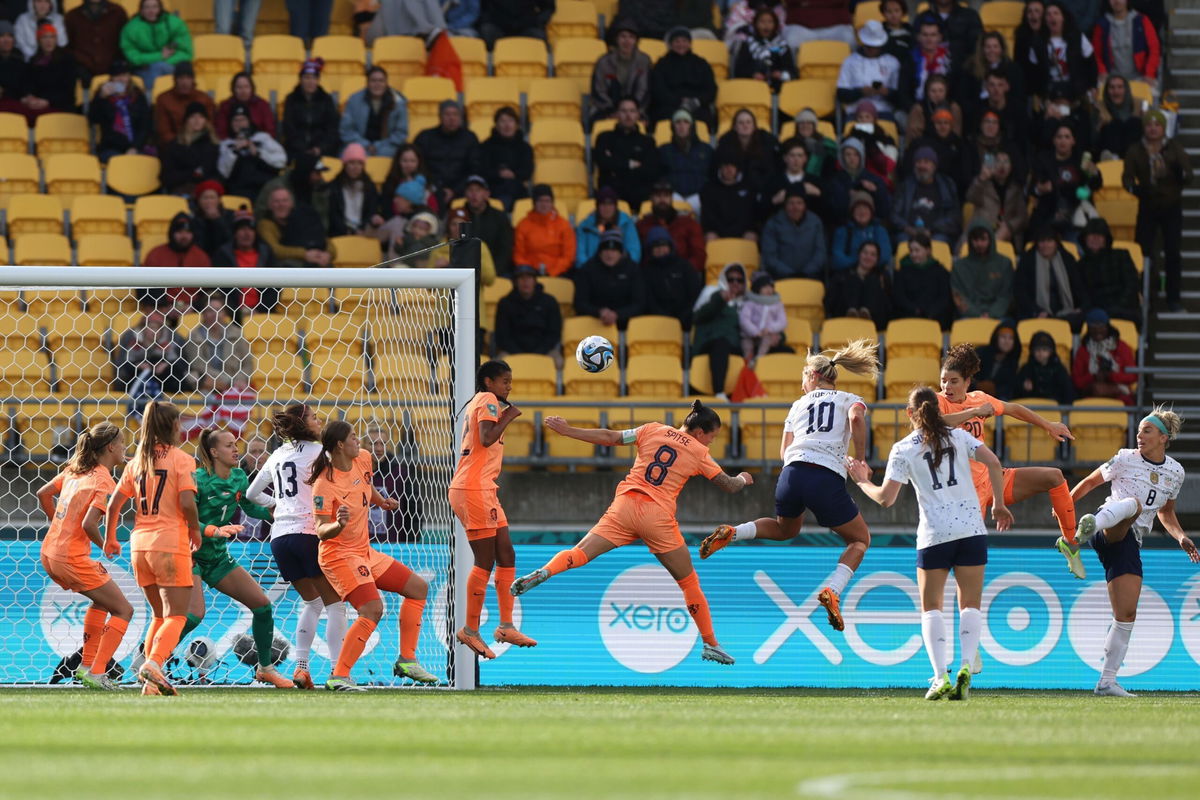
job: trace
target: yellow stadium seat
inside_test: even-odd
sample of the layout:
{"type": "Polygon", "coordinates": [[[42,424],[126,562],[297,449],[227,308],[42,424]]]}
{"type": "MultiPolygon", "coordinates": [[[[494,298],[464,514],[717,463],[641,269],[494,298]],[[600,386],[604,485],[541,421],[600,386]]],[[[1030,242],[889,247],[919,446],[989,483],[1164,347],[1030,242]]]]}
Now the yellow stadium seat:
{"type": "Polygon", "coordinates": [[[593,148],[595,148],[597,140],[602,133],[615,129],[617,121],[615,118],[607,118],[597,120],[593,122],[590,135],[593,148]]]}
{"type": "Polygon", "coordinates": [[[1094,200],[1106,199],[1119,199],[1125,191],[1122,182],[1124,164],[1122,160],[1099,161],[1096,165],[1102,178],[1102,186],[1094,194],[1094,200]]]}
{"type": "Polygon", "coordinates": [[[630,318],[626,334],[626,347],[630,357],[649,355],[669,356],[677,362],[681,361],[683,352],[682,339],[682,328],[679,320],[673,317],[654,315],[647,315],[630,318]]]}
{"type": "Polygon", "coordinates": [[[281,400],[292,399],[304,384],[303,367],[294,350],[284,352],[268,352],[256,356],[254,360],[255,369],[253,383],[254,387],[259,391],[259,402],[267,402],[277,397],[281,400]]]}
{"type": "Polygon", "coordinates": [[[475,121],[485,122],[490,127],[493,116],[501,108],[507,106],[513,108],[520,116],[520,96],[521,90],[516,79],[508,77],[474,77],[465,81],[464,99],[468,117],[475,121]]]}
{"type": "Polygon", "coordinates": [[[29,131],[27,123],[23,115],[4,111],[0,116],[0,153],[16,153],[23,154],[28,152],[29,146],[29,131]]]}
{"type": "MultiPolygon", "coordinates": [[[[660,120],[655,126],[653,133],[656,144],[660,146],[666,144],[670,143],[673,137],[673,130],[671,120],[660,120]]],[[[701,120],[695,120],[694,125],[696,135],[700,141],[707,143],[711,140],[708,124],[701,120]]],[[[689,213],[692,213],[688,205],[689,213]]]]}
{"type": "Polygon", "coordinates": [[[71,266],[70,244],[64,235],[52,233],[28,233],[14,239],[14,265],[19,266],[71,266]]]}
{"type": "Polygon", "coordinates": [[[594,38],[598,37],[597,14],[596,6],[589,0],[558,0],[554,14],[547,26],[547,36],[552,45],[563,37],[594,38]]]}
{"type": "Polygon", "coordinates": [[[806,355],[811,349],[813,341],[813,328],[810,322],[806,319],[799,318],[789,315],[786,336],[786,343],[794,349],[799,354],[806,355]]]}
{"type": "Polygon", "coordinates": [[[1137,326],[1134,322],[1125,319],[1111,318],[1109,324],[1118,331],[1120,339],[1130,347],[1136,357],[1140,342],[1140,338],[1137,326]]]}
{"type": "Polygon", "coordinates": [[[778,461],[783,432],[783,425],[790,410],[786,408],[774,408],[758,406],[752,401],[741,405],[738,411],[738,421],[741,440],[741,456],[747,459],[774,462],[778,461]]]}
{"type": "Polygon", "coordinates": [[[556,199],[561,199],[569,208],[588,195],[588,177],[585,164],[581,161],[572,159],[539,159],[535,165],[534,184],[550,184],[556,199]]]}
{"type": "MultiPolygon", "coordinates": [[[[281,353],[297,351],[297,317],[287,314],[254,314],[243,321],[242,334],[250,346],[252,354],[256,356],[269,352],[281,353]]],[[[305,315],[305,319],[317,314],[305,315]]]]}
{"type": "Polygon", "coordinates": [[[38,116],[34,128],[34,137],[39,157],[55,153],[89,153],[87,118],[80,114],[64,113],[50,113],[38,116]]]}
{"type": "Polygon", "coordinates": [[[377,189],[381,187],[386,178],[391,166],[392,157],[382,156],[368,156],[365,169],[367,174],[376,185],[377,189]]]}
{"type": "Polygon", "coordinates": [[[413,123],[412,119],[417,118],[436,123],[438,116],[438,105],[446,99],[457,100],[457,91],[453,81],[448,78],[418,76],[408,78],[404,83],[404,94],[407,100],[410,117],[410,131],[418,132],[422,129],[413,123]]]}
{"type": "Polygon", "coordinates": [[[171,220],[177,213],[188,212],[187,202],[181,197],[169,195],[147,195],[136,198],[133,211],[133,222],[138,239],[145,249],[147,236],[165,236],[171,220]]]}
{"type": "Polygon", "coordinates": [[[1093,202],[1100,215],[1108,223],[1114,239],[1131,240],[1135,237],[1138,201],[1134,195],[1121,190],[1120,195],[1113,199],[1098,198],[1093,202]]]}
{"type": "MultiPolygon", "coordinates": [[[[615,325],[604,326],[594,317],[581,316],[564,318],[562,335],[563,353],[569,364],[573,361],[575,356],[575,351],[580,341],[589,336],[598,335],[607,339],[616,347],[619,341],[618,331],[615,325]]],[[[617,372],[615,365],[607,372],[617,372]]],[[[575,372],[575,369],[568,369],[567,372],[575,372]]]]}
{"type": "Polygon", "coordinates": [[[573,281],[568,278],[547,276],[538,278],[544,291],[554,297],[558,303],[562,317],[566,320],[574,315],[573,303],[575,286],[573,281]]]}
{"type": "Polygon", "coordinates": [[[914,385],[923,385],[937,388],[939,384],[940,370],[938,359],[930,358],[896,358],[888,360],[884,375],[884,384],[887,399],[906,400],[914,385]]]}
{"type": "Polygon", "coordinates": [[[46,189],[49,194],[64,195],[71,197],[83,195],[99,195],[102,190],[101,170],[99,161],[95,156],[88,154],[59,154],[47,156],[43,160],[43,166],[46,189]]]}
{"type": "Polygon", "coordinates": [[[317,37],[313,40],[311,53],[313,57],[323,58],[325,63],[322,75],[364,75],[366,60],[366,51],[363,38],[345,35],[327,35],[317,37]]]}
{"type": "MultiPolygon", "coordinates": [[[[83,312],[82,292],[65,292],[53,290],[23,290],[21,295],[29,315],[41,318],[53,316],[74,315],[83,312]]],[[[48,248],[45,253],[48,266],[70,266],[69,258],[65,265],[60,260],[61,252],[52,255],[48,248]]],[[[36,261],[31,257],[17,266],[43,265],[42,261],[36,261]]],[[[53,236],[44,234],[33,236],[53,236]]]]}
{"type": "Polygon", "coordinates": [[[93,234],[127,235],[127,215],[125,206],[121,199],[113,195],[97,195],[83,195],[75,197],[70,206],[70,215],[72,235],[76,239],[93,234]]]}
{"type": "MultiPolygon", "coordinates": [[[[1004,416],[1003,421],[1006,454],[1003,460],[1006,465],[1036,462],[1058,462],[1058,442],[1040,429],[1011,416],[1004,416]]],[[[1051,422],[1062,422],[1061,412],[1044,407],[1056,405],[1055,401],[1042,398],[1016,398],[1012,402],[1034,409],[1041,416],[1051,422]]],[[[1105,458],[1111,456],[1114,451],[1108,453],[1105,458]]]]}
{"type": "Polygon", "coordinates": [[[374,41],[372,49],[372,63],[382,67],[387,71],[390,83],[401,84],[406,76],[424,75],[426,50],[423,39],[419,37],[393,35],[378,38],[374,41]]]}
{"type": "Polygon", "coordinates": [[[512,370],[513,378],[513,390],[517,397],[554,397],[558,392],[558,374],[553,360],[549,355],[531,354],[512,354],[505,359],[512,370]]]}
{"type": "Polygon", "coordinates": [[[851,54],[849,45],[845,42],[820,40],[806,42],[801,45],[798,60],[799,75],[800,79],[815,78],[837,80],[841,65],[851,54]]]}
{"type": "Polygon", "coordinates": [[[214,4],[208,0],[173,0],[169,8],[182,19],[187,21],[188,28],[193,35],[204,35],[211,34],[215,27],[214,12],[214,4]]]}
{"type": "Polygon", "coordinates": [[[40,173],[37,157],[22,153],[2,153],[0,157],[0,176],[4,176],[0,183],[0,208],[7,208],[12,197],[22,195],[37,194],[40,189],[40,173]]]}
{"type": "Polygon", "coordinates": [[[963,343],[970,343],[978,348],[988,344],[994,331],[998,324],[998,320],[981,318],[968,318],[954,321],[950,331],[950,347],[963,343]]]}
{"type": "Polygon", "coordinates": [[[43,354],[33,351],[1,351],[0,356],[0,380],[4,381],[6,394],[13,396],[44,394],[48,391],[46,363],[43,354]]]}
{"type": "Polygon", "coordinates": [[[236,211],[243,208],[250,210],[253,205],[253,200],[246,197],[226,194],[221,196],[221,204],[223,208],[232,211],[236,211]]]}
{"type": "Polygon", "coordinates": [[[874,321],[849,317],[836,317],[825,320],[821,328],[819,346],[821,351],[836,350],[855,340],[865,339],[873,341],[877,339],[877,334],[874,321]]]}
{"type": "Polygon", "coordinates": [[[602,373],[589,373],[579,369],[565,369],[563,378],[564,392],[565,396],[602,399],[607,401],[616,399],[620,395],[619,372],[616,367],[612,367],[602,373]]]}
{"type": "MultiPolygon", "coordinates": [[[[944,267],[947,271],[951,271],[953,267],[953,254],[949,245],[941,241],[931,241],[931,257],[944,267]]],[[[908,241],[898,243],[895,251],[892,263],[899,269],[901,260],[909,254],[908,241]]]]}
{"type": "MultiPolygon", "coordinates": [[[[543,427],[542,432],[545,456],[556,459],[566,458],[593,459],[597,448],[593,445],[553,433],[543,427]]],[[[551,415],[562,416],[570,424],[576,427],[587,428],[600,427],[600,410],[594,406],[558,406],[548,405],[535,410],[540,411],[542,420],[551,415]]],[[[607,423],[610,428],[616,428],[619,424],[610,418],[607,423]]],[[[585,468],[577,465],[576,469],[585,468]]]]}
{"type": "Polygon", "coordinates": [[[984,30],[994,30],[1000,32],[1007,42],[1011,42],[1017,27],[1021,24],[1024,13],[1025,4],[1019,0],[990,0],[980,6],[979,11],[984,30]]]}
{"type": "Polygon", "coordinates": [[[1136,105],[1144,102],[1151,106],[1155,104],[1155,87],[1143,80],[1137,79],[1129,79],[1129,89],[1136,105]]]}
{"type": "Polygon", "coordinates": [[[130,289],[98,289],[87,291],[87,311],[94,313],[98,313],[110,319],[114,328],[120,327],[118,334],[129,327],[122,322],[129,317],[137,315],[138,306],[134,292],[130,289]]]}
{"type": "MultiPolygon", "coordinates": [[[[328,83],[335,84],[339,110],[344,111],[347,102],[352,95],[366,88],[366,74],[361,72],[357,74],[348,74],[332,77],[328,83]]],[[[330,176],[326,180],[333,180],[330,176]]]]}
{"type": "MultiPolygon", "coordinates": [[[[9,315],[0,327],[0,341],[8,349],[40,348],[41,338],[40,325],[52,328],[48,331],[51,346],[55,345],[53,326],[62,317],[39,320],[32,315],[18,313],[9,315]]],[[[67,320],[67,327],[74,328],[73,321],[67,320]]]]}
{"type": "Polygon", "coordinates": [[[530,121],[535,123],[540,120],[553,119],[580,120],[582,105],[582,96],[577,83],[569,79],[556,77],[554,78],[536,78],[530,81],[527,92],[527,104],[530,121]]]}
{"type": "Polygon", "coordinates": [[[806,360],[806,355],[802,354],[775,353],[765,355],[759,358],[755,366],[755,372],[772,400],[791,401],[805,394],[802,387],[806,360]]]}
{"type": "Polygon", "coordinates": [[[318,354],[326,350],[338,350],[356,355],[361,354],[364,349],[363,344],[366,331],[365,320],[352,318],[348,315],[323,313],[307,317],[301,321],[299,327],[305,330],[305,343],[311,353],[318,354]]]}
{"type": "Polygon", "coordinates": [[[160,160],[151,156],[122,154],[109,159],[106,169],[106,182],[109,189],[119,194],[127,196],[143,196],[154,192],[160,187],[160,160]]]}
{"type": "MultiPolygon", "coordinates": [[[[513,208],[510,218],[515,226],[531,212],[533,208],[532,198],[521,198],[514,202],[513,208]]],[[[575,205],[569,206],[563,199],[556,197],[554,201],[554,205],[557,212],[560,216],[567,220],[571,220],[571,210],[575,205]]]]}
{"type": "Polygon", "coordinates": [[[367,268],[377,266],[382,260],[381,251],[379,241],[373,238],[354,235],[333,237],[330,241],[335,246],[337,255],[334,267],[348,267],[367,268]]]}
{"type": "Polygon", "coordinates": [[[729,70],[729,50],[723,41],[716,40],[694,39],[692,45],[692,49],[694,53],[709,63],[713,71],[715,80],[719,82],[727,79],[729,70]]]}
{"type": "Polygon", "coordinates": [[[553,56],[556,77],[573,79],[581,95],[589,93],[594,65],[608,50],[603,40],[592,38],[560,38],[553,46],[553,56]]]}
{"type": "MultiPolygon", "coordinates": [[[[1073,446],[1075,457],[1079,461],[1101,462],[1110,458],[1120,449],[1126,446],[1129,421],[1127,408],[1120,400],[1105,398],[1088,398],[1075,401],[1067,423],[1075,438],[1073,446]]],[[[1009,422],[1006,417],[1006,430],[1009,422]]]]}
{"type": "Polygon", "coordinates": [[[471,37],[465,37],[451,36],[451,42],[462,65],[462,76],[464,80],[473,77],[484,76],[488,74],[488,56],[485,44],[482,39],[471,37]]]}
{"type": "Polygon", "coordinates": [[[81,266],[134,266],[134,256],[132,242],[128,236],[121,234],[100,233],[77,236],[77,263],[81,266]]]}
{"type": "Polygon", "coordinates": [[[1114,249],[1122,249],[1128,251],[1135,267],[1139,274],[1143,272],[1145,264],[1145,260],[1142,248],[1136,241],[1128,240],[1114,240],[1113,245],[1114,249]]]}
{"type": "Polygon", "coordinates": [[[529,37],[507,37],[496,40],[493,51],[493,67],[496,77],[516,78],[522,90],[526,89],[533,78],[546,77],[547,71],[548,55],[545,42],[540,39],[529,37]]]}
{"type": "Polygon", "coordinates": [[[497,280],[491,286],[482,286],[483,306],[483,318],[479,324],[487,330],[494,331],[496,327],[495,322],[498,303],[513,290],[513,284],[507,280],[497,280]]]}
{"type": "Polygon", "coordinates": [[[836,107],[836,81],[831,79],[804,78],[786,82],[782,85],[778,98],[779,112],[782,119],[793,119],[803,108],[811,108],[820,118],[832,115],[836,107]]]}
{"type": "Polygon", "coordinates": [[[56,196],[31,194],[14,196],[7,213],[7,228],[9,237],[15,240],[26,234],[37,233],[50,233],[61,234],[63,230],[63,210],[61,200],[56,196]]]}
{"type": "Polygon", "coordinates": [[[789,278],[776,282],[776,291],[781,297],[789,317],[801,317],[815,327],[824,320],[824,284],[818,280],[799,278],[789,278]]]}
{"type": "Polygon", "coordinates": [[[58,374],[58,383],[54,386],[55,394],[73,396],[106,393],[113,384],[113,371],[111,363],[107,358],[92,349],[82,349],[62,348],[54,351],[53,358],[58,374]]]}
{"type": "Polygon", "coordinates": [[[582,161],[585,153],[585,140],[582,125],[576,120],[550,119],[539,122],[533,126],[529,136],[529,142],[534,151],[535,160],[550,159],[576,159],[582,161]]]}
{"type": "Polygon", "coordinates": [[[917,318],[893,319],[888,325],[886,331],[886,357],[888,361],[894,358],[920,357],[940,360],[942,352],[942,332],[938,323],[932,320],[917,318]]]}
{"type": "Polygon", "coordinates": [[[315,358],[311,364],[312,386],[313,393],[320,396],[346,396],[358,394],[363,388],[366,368],[362,356],[335,345],[324,352],[325,358],[315,358]]]}
{"type": "Polygon", "coordinates": [[[326,183],[332,182],[341,172],[343,165],[340,159],[334,156],[321,156],[321,162],[326,168],[324,176],[326,183]]]}
{"type": "Polygon", "coordinates": [[[714,391],[710,366],[710,360],[708,354],[698,354],[692,356],[688,371],[688,379],[691,389],[703,395],[715,395],[717,390],[729,394],[733,393],[739,374],[745,363],[741,356],[730,356],[725,386],[714,391]]]}
{"type": "Polygon", "coordinates": [[[1040,331],[1044,331],[1052,336],[1055,342],[1057,354],[1065,367],[1070,371],[1072,346],[1072,334],[1070,325],[1067,321],[1060,319],[1026,319],[1017,323],[1017,334],[1022,347],[1022,363],[1027,362],[1031,354],[1030,349],[1030,342],[1034,334],[1040,331]]]}
{"type": "Polygon", "coordinates": [[[718,83],[717,100],[719,123],[722,127],[731,123],[737,111],[744,108],[754,114],[760,128],[770,129],[772,101],[770,90],[765,82],[751,79],[730,79],[718,83]]]}
{"type": "Polygon", "coordinates": [[[757,243],[743,238],[722,238],[709,241],[706,247],[706,283],[715,283],[724,267],[731,263],[741,263],[746,269],[748,282],[759,264],[759,255],[757,243]]]}
{"type": "Polygon", "coordinates": [[[212,80],[220,76],[235,74],[245,69],[245,46],[240,36],[215,34],[202,34],[193,37],[194,57],[193,63],[197,76],[204,75],[212,80]]]}
{"type": "Polygon", "coordinates": [[[251,45],[251,62],[253,71],[256,77],[260,75],[283,75],[295,78],[299,73],[305,59],[304,43],[300,38],[288,35],[255,35],[251,45]]]}
{"type": "Polygon", "coordinates": [[[877,408],[872,410],[869,416],[872,440],[876,459],[886,461],[893,445],[911,433],[911,424],[904,409],[877,408]]]}
{"type": "Polygon", "coordinates": [[[638,39],[638,49],[649,57],[652,64],[656,63],[666,54],[667,48],[666,43],[659,39],[645,38],[638,39]]]}
{"type": "Polygon", "coordinates": [[[872,20],[883,21],[883,17],[878,4],[870,2],[861,2],[854,8],[854,26],[856,30],[862,27],[867,22],[872,20]]]}

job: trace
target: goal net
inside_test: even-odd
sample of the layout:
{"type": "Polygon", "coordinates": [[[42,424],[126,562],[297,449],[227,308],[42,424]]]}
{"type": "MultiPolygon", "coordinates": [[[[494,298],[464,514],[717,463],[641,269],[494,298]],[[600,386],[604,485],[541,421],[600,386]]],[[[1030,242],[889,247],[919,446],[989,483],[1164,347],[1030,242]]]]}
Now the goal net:
{"type": "MultiPolygon", "coordinates": [[[[130,455],[144,403],[156,397],[179,405],[189,455],[202,429],[216,426],[237,433],[245,471],[252,475],[278,443],[269,420],[274,411],[295,400],[310,404],[323,420],[347,419],[375,458],[377,488],[400,503],[397,511],[371,510],[372,545],[398,558],[427,580],[430,587],[417,654],[423,665],[452,687],[474,687],[474,658],[453,640],[453,630],[462,623],[462,566],[471,564],[445,497],[457,455],[456,415],[473,392],[476,328],[475,284],[473,270],[351,269],[335,270],[0,267],[0,641],[0,685],[66,682],[80,650],[87,599],[50,582],[38,558],[48,523],[34,493],[63,467],[81,430],[106,419],[124,428],[130,455]]],[[[255,662],[250,610],[206,585],[204,621],[182,640],[168,671],[183,684],[250,684],[255,662]]],[[[268,525],[238,512],[244,533],[230,543],[230,553],[266,591],[274,606],[276,630],[273,658],[290,675],[300,598],[280,577],[270,552],[268,525]]],[[[127,547],[111,562],[93,550],[136,609],[111,673],[131,682],[149,619],[149,607],[133,579],[127,547]]],[[[387,595],[384,619],[354,671],[360,684],[398,685],[390,670],[398,652],[398,596],[387,595]]],[[[314,678],[330,673],[323,617],[310,659],[314,678]]],[[[119,538],[127,543],[132,517],[127,508],[119,538]]]]}

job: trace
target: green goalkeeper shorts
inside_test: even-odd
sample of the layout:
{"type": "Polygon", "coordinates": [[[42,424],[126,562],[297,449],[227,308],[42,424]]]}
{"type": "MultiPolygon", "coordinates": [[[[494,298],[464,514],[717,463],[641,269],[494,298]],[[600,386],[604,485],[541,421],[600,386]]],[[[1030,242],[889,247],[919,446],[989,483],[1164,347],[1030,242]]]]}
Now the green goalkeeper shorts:
{"type": "Polygon", "coordinates": [[[199,576],[206,585],[215,588],[218,583],[240,566],[227,551],[223,551],[211,557],[200,556],[199,552],[193,554],[193,573],[199,576]]]}

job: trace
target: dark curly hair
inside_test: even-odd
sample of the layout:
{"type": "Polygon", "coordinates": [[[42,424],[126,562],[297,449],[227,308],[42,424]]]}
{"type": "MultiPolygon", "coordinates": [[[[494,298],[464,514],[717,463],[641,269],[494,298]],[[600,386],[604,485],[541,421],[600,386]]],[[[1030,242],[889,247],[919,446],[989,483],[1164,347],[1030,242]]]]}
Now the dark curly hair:
{"type": "Polygon", "coordinates": [[[965,380],[970,381],[980,370],[980,359],[974,346],[969,343],[961,343],[950,348],[942,362],[942,369],[958,372],[965,380]]]}

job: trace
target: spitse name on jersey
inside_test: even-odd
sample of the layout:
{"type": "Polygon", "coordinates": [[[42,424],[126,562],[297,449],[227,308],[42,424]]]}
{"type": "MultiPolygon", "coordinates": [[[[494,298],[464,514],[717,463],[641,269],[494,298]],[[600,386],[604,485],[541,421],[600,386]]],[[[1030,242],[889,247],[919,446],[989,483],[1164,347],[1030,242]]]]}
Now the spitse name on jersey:
{"type": "Polygon", "coordinates": [[[849,411],[855,404],[866,405],[860,396],[837,390],[815,390],[805,395],[794,403],[784,423],[784,432],[793,434],[793,438],[784,455],[783,465],[798,462],[812,463],[830,469],[844,478],[846,474],[845,458],[851,433],[848,416],[849,411]]]}
{"type": "Polygon", "coordinates": [[[920,434],[913,434],[896,443],[889,454],[884,480],[913,484],[919,503],[918,549],[987,533],[971,474],[971,465],[977,449],[982,443],[960,428],[951,430],[951,445],[944,453],[940,464],[934,469],[935,455],[920,434]]]}
{"type": "Polygon", "coordinates": [[[1164,461],[1157,464],[1146,459],[1135,449],[1122,449],[1100,468],[1102,477],[1111,483],[1110,500],[1133,497],[1139,501],[1143,509],[1134,523],[1135,534],[1140,545],[1142,536],[1152,529],[1155,516],[1169,500],[1177,498],[1184,482],[1185,473],[1178,461],[1166,455],[1164,461]]]}

